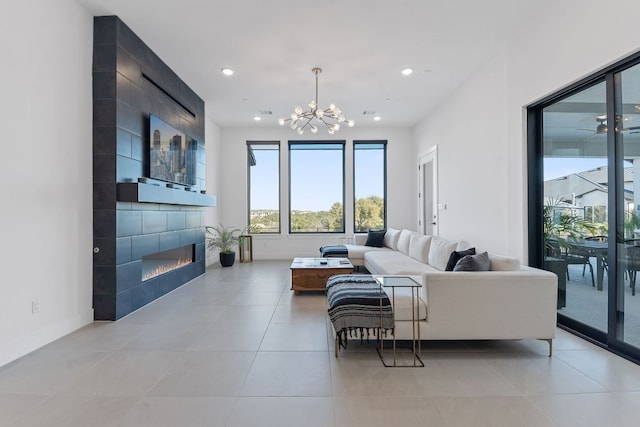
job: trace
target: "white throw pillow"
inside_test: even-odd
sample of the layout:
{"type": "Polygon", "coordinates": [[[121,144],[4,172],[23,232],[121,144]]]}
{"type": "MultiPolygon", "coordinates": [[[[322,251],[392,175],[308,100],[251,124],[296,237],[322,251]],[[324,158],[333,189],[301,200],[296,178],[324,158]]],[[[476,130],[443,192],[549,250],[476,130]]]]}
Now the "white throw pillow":
{"type": "Polygon", "coordinates": [[[393,250],[397,250],[398,242],[399,236],[400,238],[401,231],[396,229],[390,228],[388,228],[386,232],[384,237],[383,246],[387,247],[393,250]]]}
{"type": "Polygon", "coordinates": [[[520,270],[520,262],[518,258],[512,257],[500,256],[502,255],[489,254],[490,264],[490,271],[515,271],[520,270]]]}
{"type": "Polygon", "coordinates": [[[397,245],[397,250],[403,253],[408,254],[409,252],[410,240],[412,231],[405,229],[403,229],[400,234],[397,245]]]}
{"type": "Polygon", "coordinates": [[[428,263],[428,259],[431,240],[432,236],[423,235],[419,233],[415,233],[417,234],[412,234],[410,241],[409,256],[414,259],[415,259],[424,263],[428,263]]]}
{"type": "Polygon", "coordinates": [[[458,242],[445,239],[438,236],[433,236],[430,243],[428,258],[429,264],[435,268],[444,271],[448,262],[451,253],[457,248],[458,242]]]}

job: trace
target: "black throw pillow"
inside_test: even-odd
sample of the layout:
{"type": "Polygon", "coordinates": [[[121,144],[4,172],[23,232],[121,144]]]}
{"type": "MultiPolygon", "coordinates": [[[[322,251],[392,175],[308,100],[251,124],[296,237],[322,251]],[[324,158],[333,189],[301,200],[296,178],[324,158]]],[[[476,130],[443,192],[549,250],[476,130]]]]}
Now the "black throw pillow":
{"type": "Polygon", "coordinates": [[[386,230],[369,230],[368,233],[367,240],[364,246],[379,247],[383,247],[383,243],[386,230]]]}
{"type": "Polygon", "coordinates": [[[450,255],[449,259],[445,268],[445,271],[453,271],[455,266],[459,260],[468,255],[475,255],[476,253],[475,247],[462,251],[453,251],[450,255]]]}

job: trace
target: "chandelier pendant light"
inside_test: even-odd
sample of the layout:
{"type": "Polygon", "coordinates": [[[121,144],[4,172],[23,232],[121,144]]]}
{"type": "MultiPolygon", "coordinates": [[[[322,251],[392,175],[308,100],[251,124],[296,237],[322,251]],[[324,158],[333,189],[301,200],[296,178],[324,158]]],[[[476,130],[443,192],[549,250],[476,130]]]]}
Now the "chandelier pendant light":
{"type": "Polygon", "coordinates": [[[308,104],[310,110],[304,111],[301,106],[296,106],[289,118],[279,118],[278,123],[283,126],[290,121],[290,127],[295,130],[298,134],[302,135],[307,127],[314,135],[318,130],[318,126],[326,126],[328,133],[332,135],[340,129],[341,124],[345,123],[350,127],[354,127],[354,121],[346,119],[341,110],[335,104],[331,103],[327,109],[320,109],[318,105],[318,74],[322,72],[322,68],[314,67],[312,70],[315,76],[315,99],[308,104]]]}

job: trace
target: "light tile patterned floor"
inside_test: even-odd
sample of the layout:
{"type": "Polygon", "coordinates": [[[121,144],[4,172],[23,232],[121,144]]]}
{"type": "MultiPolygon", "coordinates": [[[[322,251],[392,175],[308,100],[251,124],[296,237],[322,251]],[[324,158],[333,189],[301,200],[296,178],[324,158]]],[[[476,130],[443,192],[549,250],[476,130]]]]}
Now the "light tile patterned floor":
{"type": "Polygon", "coordinates": [[[547,343],[535,341],[427,342],[423,348],[424,368],[383,368],[372,345],[352,345],[335,359],[326,308],[326,297],[320,294],[294,296],[289,289],[289,261],[262,262],[208,269],[207,273],[163,298],[117,322],[96,322],[0,369],[0,426],[190,426],[377,426],[400,425],[458,426],[640,426],[640,367],[558,329],[552,359],[547,357],[547,343]]]}

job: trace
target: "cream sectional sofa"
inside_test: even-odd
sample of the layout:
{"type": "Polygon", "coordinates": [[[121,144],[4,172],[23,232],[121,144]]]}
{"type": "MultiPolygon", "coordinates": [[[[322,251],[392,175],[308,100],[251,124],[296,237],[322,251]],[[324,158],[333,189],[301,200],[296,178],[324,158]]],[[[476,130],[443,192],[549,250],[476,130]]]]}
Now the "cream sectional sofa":
{"type": "MultiPolygon", "coordinates": [[[[450,240],[437,236],[427,236],[414,231],[388,229],[384,237],[384,246],[380,248],[365,246],[367,235],[355,235],[353,244],[346,245],[352,265],[362,265],[373,275],[402,275],[415,276],[423,285],[420,291],[420,335],[423,340],[539,339],[548,341],[550,357],[556,326],[557,276],[551,272],[522,265],[518,259],[489,253],[490,271],[444,271],[452,251],[468,250],[471,246],[468,242],[450,240]]],[[[396,338],[403,340],[412,338],[411,305],[408,292],[396,289],[396,301],[394,308],[396,338]]],[[[483,252],[476,247],[476,253],[483,252]]]]}

